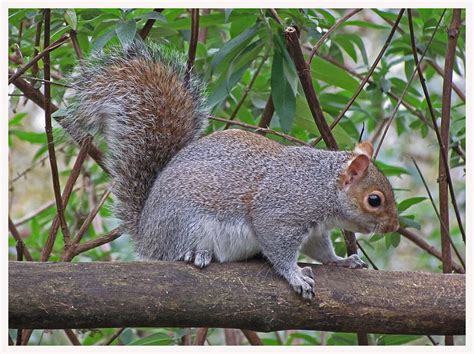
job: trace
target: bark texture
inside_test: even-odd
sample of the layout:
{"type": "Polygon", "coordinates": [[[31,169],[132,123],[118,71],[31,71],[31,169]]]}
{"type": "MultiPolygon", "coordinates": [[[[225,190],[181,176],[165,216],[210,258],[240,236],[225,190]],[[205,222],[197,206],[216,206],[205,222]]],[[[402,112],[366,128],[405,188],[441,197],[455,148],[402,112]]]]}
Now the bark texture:
{"type": "Polygon", "coordinates": [[[209,327],[238,328],[259,331],[270,331],[286,329],[307,329],[350,332],[363,331],[370,333],[443,334],[461,335],[465,333],[465,275],[415,272],[400,272],[344,269],[330,266],[312,266],[316,283],[316,298],[312,301],[305,301],[293,291],[285,281],[275,274],[268,264],[260,261],[220,264],[213,263],[207,268],[201,270],[181,262],[143,262],[45,263],[12,261],[9,265],[9,328],[47,329],[126,327],[209,327]]]}

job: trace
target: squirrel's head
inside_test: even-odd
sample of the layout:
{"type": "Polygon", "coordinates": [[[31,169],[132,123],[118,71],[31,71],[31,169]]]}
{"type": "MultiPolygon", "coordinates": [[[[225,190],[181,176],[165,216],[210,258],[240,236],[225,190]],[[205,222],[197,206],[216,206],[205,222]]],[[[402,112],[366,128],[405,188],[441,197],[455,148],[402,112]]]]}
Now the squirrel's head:
{"type": "Polygon", "coordinates": [[[366,233],[379,232],[383,233],[396,231],[399,226],[397,206],[394,197],[392,188],[387,178],[371,161],[373,151],[373,147],[370,142],[366,141],[357,145],[353,152],[353,156],[348,162],[348,164],[341,174],[338,182],[338,186],[345,216],[344,227],[351,231],[366,233]]]}

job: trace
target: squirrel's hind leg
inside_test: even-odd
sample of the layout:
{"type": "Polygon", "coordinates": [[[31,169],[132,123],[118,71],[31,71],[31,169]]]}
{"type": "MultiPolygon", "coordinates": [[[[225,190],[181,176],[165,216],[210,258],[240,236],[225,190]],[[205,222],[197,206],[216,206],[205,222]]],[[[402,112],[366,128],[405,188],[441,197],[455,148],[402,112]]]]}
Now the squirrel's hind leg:
{"type": "Polygon", "coordinates": [[[207,250],[197,250],[193,251],[188,251],[184,254],[183,259],[184,261],[189,262],[187,263],[193,262],[196,267],[203,268],[207,266],[211,263],[213,257],[212,252],[213,251],[207,250]]]}

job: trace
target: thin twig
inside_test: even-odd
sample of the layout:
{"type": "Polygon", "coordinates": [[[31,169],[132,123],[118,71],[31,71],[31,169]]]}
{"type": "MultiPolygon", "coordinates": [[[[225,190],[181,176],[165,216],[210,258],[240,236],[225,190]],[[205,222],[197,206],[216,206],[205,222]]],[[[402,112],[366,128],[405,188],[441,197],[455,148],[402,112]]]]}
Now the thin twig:
{"type": "Polygon", "coordinates": [[[196,54],[199,32],[199,9],[191,9],[191,34],[188,53],[187,69],[187,73],[190,73],[194,64],[196,54]]]}
{"type": "Polygon", "coordinates": [[[376,265],[361,246],[359,242],[359,241],[356,240],[357,245],[361,250],[364,255],[367,259],[369,263],[370,263],[374,270],[379,270],[379,269],[376,265]]]}
{"type": "MultiPolygon", "coordinates": [[[[451,97],[453,77],[453,68],[456,57],[456,49],[459,32],[459,28],[461,23],[461,9],[453,9],[453,14],[451,22],[448,29],[448,41],[445,61],[443,87],[442,94],[442,109],[440,133],[442,138],[441,143],[446,147],[449,143],[449,136],[451,101],[451,97]]],[[[452,273],[452,263],[450,247],[451,245],[450,241],[451,239],[449,231],[449,215],[448,198],[449,200],[447,177],[448,170],[442,162],[443,151],[440,148],[439,180],[439,205],[441,218],[443,222],[448,228],[441,228],[441,245],[443,260],[443,273],[452,273]]],[[[454,341],[453,336],[445,336],[445,345],[453,345],[454,341]]]]}
{"type": "MultiPolygon", "coordinates": [[[[153,23],[154,24],[156,20],[154,19],[148,19],[139,34],[142,39],[144,39],[146,38],[153,27],[153,23]]],[[[160,13],[164,10],[163,9],[159,9],[157,8],[152,11],[160,13]]]]}
{"type": "Polygon", "coordinates": [[[19,219],[14,222],[16,227],[17,227],[29,221],[48,209],[55,205],[55,201],[54,199],[50,201],[46,203],[45,203],[38,208],[27,214],[20,219],[19,219]]]}
{"type": "Polygon", "coordinates": [[[320,133],[329,149],[334,150],[338,149],[337,143],[332,134],[326,121],[318,99],[313,87],[310,74],[310,69],[304,59],[299,40],[296,28],[290,26],[285,29],[285,34],[287,41],[287,45],[288,51],[294,62],[310,109],[314,120],[320,133]]]}
{"type": "MultiPolygon", "coordinates": [[[[70,244],[70,233],[65,218],[63,205],[61,197],[61,191],[55,150],[54,141],[52,130],[51,113],[51,86],[47,81],[44,85],[45,99],[45,128],[48,144],[48,149],[51,171],[54,194],[56,202],[57,213],[63,236],[65,245],[70,244]]],[[[50,38],[50,31],[51,9],[44,9],[44,47],[48,49],[50,38]]],[[[43,57],[44,69],[44,79],[50,81],[50,58],[49,51],[46,51],[43,57]]]]}
{"type": "MultiPolygon", "coordinates": [[[[268,58],[268,54],[266,54],[257,68],[251,80],[248,85],[245,89],[229,119],[231,121],[233,121],[249,93],[253,86],[264,64],[268,58]]],[[[228,129],[230,127],[231,123],[227,123],[224,128],[224,129],[228,129]]]]}
{"type": "Polygon", "coordinates": [[[330,27],[326,33],[321,37],[313,48],[310,54],[308,61],[307,62],[309,66],[314,56],[318,51],[321,46],[338,27],[343,23],[356,14],[362,10],[362,8],[358,8],[360,9],[354,9],[342,17],[338,19],[334,25],[330,27]]]}
{"type": "Polygon", "coordinates": [[[111,192],[113,182],[106,190],[101,197],[101,198],[98,203],[94,208],[87,216],[84,221],[77,233],[74,239],[73,243],[75,244],[79,244],[82,238],[95,217],[107,199],[111,192]]]}
{"type": "MultiPolygon", "coordinates": [[[[70,39],[69,34],[65,34],[59,39],[51,44],[49,44],[49,38],[46,38],[46,22],[45,24],[45,46],[44,44],[45,49],[41,52],[36,55],[32,60],[20,68],[11,76],[9,78],[8,84],[12,83],[31,67],[41,59],[47,55],[49,58],[49,53],[63,44],[70,39]]],[[[49,75],[47,79],[49,81],[49,75]]]]}
{"type": "MultiPolygon", "coordinates": [[[[377,57],[362,81],[350,99],[338,115],[331,124],[330,127],[331,131],[345,115],[363,89],[366,84],[369,80],[378,65],[390,43],[402,17],[405,10],[401,9],[395,22],[388,36],[377,57]]],[[[314,146],[321,140],[321,137],[312,142],[314,146]]]]}
{"type": "MultiPolygon", "coordinates": [[[[261,128],[268,128],[270,125],[271,120],[273,116],[274,111],[274,107],[272,97],[270,93],[270,96],[269,96],[258,125],[261,128]]],[[[263,131],[261,134],[264,135],[263,131]]]]}
{"type": "Polygon", "coordinates": [[[72,44],[74,48],[76,55],[80,61],[81,60],[83,59],[83,54],[78,41],[76,31],[72,30],[70,32],[70,36],[72,44]]]}
{"type": "MultiPolygon", "coordinates": [[[[43,94],[37,89],[36,89],[22,78],[17,78],[13,83],[18,89],[24,93],[26,97],[31,100],[36,104],[43,109],[45,109],[45,98],[43,94]]],[[[92,143],[89,149],[89,154],[94,161],[108,174],[108,170],[104,163],[104,160],[101,151],[94,145],[92,143]]],[[[50,101],[51,113],[52,113],[58,110],[58,107],[51,102],[50,101]]]]}
{"type": "Polygon", "coordinates": [[[107,346],[112,344],[114,340],[118,338],[123,332],[126,328],[125,326],[124,328],[120,328],[109,340],[102,345],[106,345],[107,346]]]}
{"type": "Polygon", "coordinates": [[[311,145],[305,142],[286,134],[267,128],[263,128],[238,121],[231,121],[228,119],[212,116],[210,116],[207,118],[217,121],[228,123],[231,125],[234,125],[253,130],[257,133],[262,132],[263,132],[281,137],[289,141],[296,143],[300,145],[304,145],[310,147],[311,147],[311,145]]]}
{"type": "MultiPolygon", "coordinates": [[[[41,36],[42,26],[44,15],[42,11],[41,16],[41,17],[36,25],[35,39],[34,46],[34,50],[33,57],[37,56],[39,52],[38,48],[40,47],[41,36]]],[[[38,73],[39,69],[37,62],[35,63],[34,63],[31,70],[33,78],[34,77],[36,77],[38,73]]]]}
{"type": "MultiPolygon", "coordinates": [[[[317,96],[312,83],[311,73],[310,68],[304,59],[303,53],[299,41],[299,37],[296,28],[290,26],[285,29],[285,36],[286,38],[288,51],[293,60],[311,112],[318,129],[327,147],[332,150],[338,150],[338,145],[326,121],[317,96]]],[[[346,230],[343,230],[344,237],[348,255],[357,254],[357,247],[355,235],[354,233],[346,230]]]]}
{"type": "Polygon", "coordinates": [[[78,346],[81,345],[81,344],[76,335],[73,331],[72,329],[64,329],[64,331],[66,335],[70,341],[74,346],[78,346]]]}
{"type": "Polygon", "coordinates": [[[433,197],[426,181],[423,175],[419,166],[414,158],[411,158],[412,161],[421,179],[427,193],[436,215],[444,232],[448,235],[450,243],[464,269],[466,268],[464,260],[463,260],[461,255],[454,243],[452,239],[449,235],[449,231],[447,226],[441,216],[436,205],[433,197]]]}
{"type": "Polygon", "coordinates": [[[272,8],[269,9],[271,15],[276,21],[278,24],[283,25],[283,22],[279,16],[276,10],[272,8]]]}
{"type": "Polygon", "coordinates": [[[262,341],[260,339],[255,331],[241,329],[242,332],[247,339],[250,345],[263,345],[262,341]]]}
{"type": "Polygon", "coordinates": [[[205,342],[207,338],[208,332],[208,328],[202,327],[204,328],[198,328],[196,332],[196,335],[194,345],[204,345],[205,342]]]}
{"type": "Polygon", "coordinates": [[[117,228],[111,231],[105,235],[93,240],[91,240],[75,246],[73,252],[73,257],[90,250],[100,246],[111,242],[118,238],[122,235],[122,232],[117,228]]]}
{"type": "MultiPolygon", "coordinates": [[[[444,143],[436,121],[436,115],[433,107],[428,89],[421,68],[418,69],[418,74],[430,114],[434,131],[436,135],[440,149],[440,158],[444,168],[451,198],[451,201],[453,206],[460,231],[464,242],[465,242],[465,233],[463,223],[461,217],[453,184],[450,171],[447,147],[444,143]]],[[[414,34],[411,10],[408,10],[408,17],[412,49],[415,65],[418,65],[418,59],[414,34]]]]}
{"type": "Polygon", "coordinates": [[[404,89],[401,95],[394,108],[380,140],[375,151],[374,156],[374,161],[377,157],[379,152],[389,128],[390,128],[391,124],[394,119],[403,98],[407,92],[416,74],[418,69],[421,65],[426,54],[434,38],[446,10],[444,10],[434,30],[430,39],[427,44],[418,64],[413,72],[404,89]]]}
{"type": "MultiPolygon", "coordinates": [[[[413,232],[402,227],[398,228],[397,233],[398,233],[406,238],[411,241],[419,247],[433,256],[442,261],[442,255],[441,251],[434,246],[430,244],[423,238],[419,236],[413,232]]],[[[462,266],[457,263],[453,261],[453,268],[457,273],[464,274],[465,272],[462,266]]]]}
{"type": "Polygon", "coordinates": [[[33,261],[33,259],[30,253],[24,244],[22,239],[20,235],[11,218],[9,216],[8,220],[9,226],[9,230],[12,235],[17,242],[22,242],[23,244],[23,249],[22,247],[23,254],[27,261],[33,261]]]}
{"type": "MultiPolygon", "coordinates": [[[[322,55],[319,57],[331,63],[344,70],[351,75],[358,78],[362,80],[365,76],[356,72],[350,68],[345,65],[338,62],[330,57],[326,55],[322,55]]],[[[433,127],[430,122],[422,113],[412,106],[405,100],[402,100],[402,105],[411,113],[419,118],[426,124],[431,128],[433,127]]],[[[399,96],[398,96],[391,91],[385,93],[391,98],[397,101],[399,100],[399,96]]],[[[377,85],[377,83],[370,78],[368,81],[369,84],[377,85]]]]}
{"type": "MultiPolygon", "coordinates": [[[[444,77],[443,71],[441,68],[436,62],[431,59],[427,58],[426,61],[443,79],[444,77]]],[[[453,83],[452,87],[460,99],[464,102],[466,101],[465,95],[463,91],[454,83],[453,83]]],[[[375,11],[376,14],[383,20],[389,24],[393,26],[393,22],[389,19],[385,17],[381,14],[375,11]]],[[[397,30],[401,35],[405,34],[405,32],[402,28],[398,27],[397,30]]],[[[419,48],[416,49],[420,55],[423,51],[419,48]]]]}
{"type": "MultiPolygon", "coordinates": [[[[78,177],[79,177],[81,169],[89,151],[90,147],[92,143],[92,138],[90,137],[85,139],[82,143],[82,145],[67,181],[62,195],[62,203],[64,207],[66,207],[73,190],[78,177]]],[[[41,261],[47,261],[52,251],[55,241],[59,225],[60,220],[57,214],[53,220],[51,228],[41,254],[41,261]]],[[[70,247],[70,243],[66,246],[70,247]]]]}

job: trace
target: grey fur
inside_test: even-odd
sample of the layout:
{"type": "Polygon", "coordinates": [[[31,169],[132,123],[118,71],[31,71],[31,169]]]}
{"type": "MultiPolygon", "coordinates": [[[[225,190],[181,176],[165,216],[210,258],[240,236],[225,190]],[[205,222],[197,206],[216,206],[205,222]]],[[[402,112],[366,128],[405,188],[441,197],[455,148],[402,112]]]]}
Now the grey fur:
{"type": "MultiPolygon", "coordinates": [[[[146,134],[146,130],[136,132],[137,127],[127,125],[130,119],[143,116],[140,111],[140,102],[160,92],[146,92],[136,96],[132,91],[133,102],[115,92],[115,82],[100,88],[108,92],[99,102],[95,98],[96,88],[89,87],[99,73],[112,63],[124,64],[136,55],[151,61],[161,60],[184,79],[184,63],[164,58],[156,49],[148,50],[141,43],[128,51],[96,56],[81,71],[82,77],[76,80],[78,91],[75,104],[71,106],[67,125],[75,130],[102,130],[110,149],[108,162],[116,182],[117,213],[134,239],[137,253],[144,259],[157,260],[183,260],[204,268],[212,260],[221,262],[243,260],[262,252],[293,288],[305,298],[314,298],[314,282],[310,268],[299,268],[296,263],[299,250],[322,263],[350,267],[362,267],[366,265],[357,257],[342,258],[335,255],[328,234],[329,230],[337,226],[365,232],[383,227],[384,220],[361,212],[339,185],[340,176],[354,157],[354,153],[325,151],[304,147],[284,146],[257,135],[239,130],[229,130],[198,139],[205,124],[206,117],[201,91],[194,80],[187,86],[197,100],[194,111],[175,117],[156,117],[149,115],[146,119],[181,119],[189,128],[192,138],[188,138],[176,149],[161,145],[160,139],[153,139],[152,145],[131,139],[129,135],[146,134]],[[95,116],[97,121],[91,122],[91,116],[95,116]]],[[[373,185],[394,197],[387,179],[370,163],[367,179],[375,175],[373,185]]],[[[151,137],[143,136],[143,141],[149,141],[151,137]]],[[[146,124],[145,119],[139,117],[141,124],[146,124]]]]}

